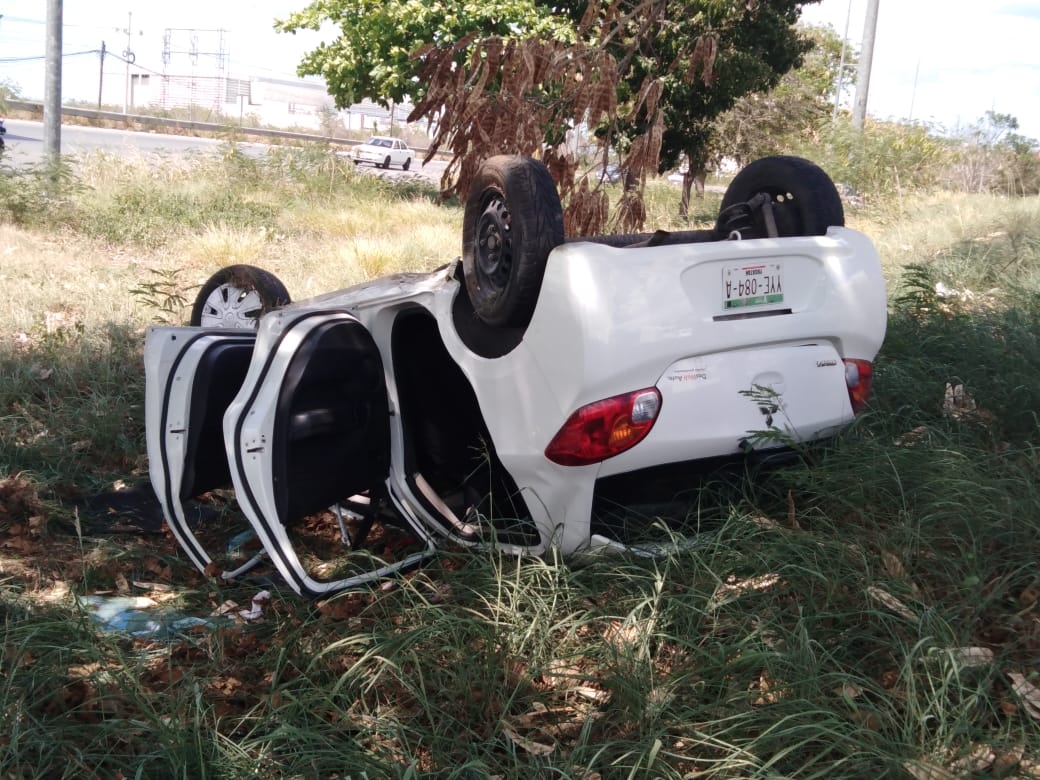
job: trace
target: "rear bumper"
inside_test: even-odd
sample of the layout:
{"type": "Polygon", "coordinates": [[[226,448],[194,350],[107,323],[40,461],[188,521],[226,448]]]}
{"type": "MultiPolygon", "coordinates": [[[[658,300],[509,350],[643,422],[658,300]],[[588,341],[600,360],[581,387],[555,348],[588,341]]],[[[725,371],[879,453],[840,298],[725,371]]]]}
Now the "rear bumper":
{"type": "Polygon", "coordinates": [[[596,479],[591,510],[590,539],[601,539],[622,547],[667,544],[675,537],[687,538],[713,530],[724,520],[725,505],[730,498],[737,501],[749,477],[767,474],[772,470],[797,464],[803,455],[787,447],[767,450],[752,450],[745,454],[666,464],[596,479]],[[705,490],[711,495],[705,501],[705,490]]]}

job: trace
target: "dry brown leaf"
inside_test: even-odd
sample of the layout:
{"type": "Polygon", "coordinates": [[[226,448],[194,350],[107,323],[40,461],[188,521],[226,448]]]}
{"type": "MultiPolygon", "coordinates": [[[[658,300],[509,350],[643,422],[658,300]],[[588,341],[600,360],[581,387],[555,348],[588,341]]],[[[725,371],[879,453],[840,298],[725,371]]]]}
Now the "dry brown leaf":
{"type": "Polygon", "coordinates": [[[895,446],[908,447],[917,444],[924,440],[927,436],[929,430],[927,426],[923,425],[919,425],[907,433],[901,435],[894,440],[895,446]]]}
{"type": "Polygon", "coordinates": [[[795,530],[801,530],[800,524],[798,523],[794,498],[793,491],[788,490],[787,497],[787,515],[788,525],[795,530]]]}
{"type": "Polygon", "coordinates": [[[1018,599],[1019,604],[1022,608],[1029,609],[1035,606],[1040,599],[1040,583],[1035,582],[1024,588],[1018,599]]]}
{"type": "MultiPolygon", "coordinates": [[[[785,689],[777,686],[769,674],[768,670],[763,670],[760,675],[757,685],[758,696],[753,702],[754,705],[759,706],[777,703],[790,692],[785,689]]],[[[754,683],[752,689],[756,688],[754,683]]]]}
{"type": "Polygon", "coordinates": [[[868,586],[865,591],[869,596],[900,616],[910,620],[917,620],[917,616],[903,603],[882,588],[875,586],[868,586]]]}
{"type": "Polygon", "coordinates": [[[336,620],[352,618],[358,616],[368,606],[368,597],[362,593],[347,593],[330,600],[318,602],[317,606],[320,614],[327,618],[336,620]]]}
{"type": "Polygon", "coordinates": [[[0,547],[11,550],[18,553],[25,554],[35,554],[38,550],[38,546],[27,537],[21,536],[16,536],[3,542],[0,547]]]}
{"type": "Polygon", "coordinates": [[[914,780],[959,780],[959,776],[942,767],[929,763],[921,761],[908,761],[903,764],[904,769],[909,773],[914,780]]]}
{"type": "Polygon", "coordinates": [[[574,693],[595,703],[604,704],[610,701],[611,697],[610,691],[594,688],[587,686],[580,686],[573,689],[574,693]]]}
{"type": "Polygon", "coordinates": [[[993,769],[997,777],[1003,777],[1007,775],[1008,771],[1018,766],[1022,761],[1025,754],[1025,748],[1020,745],[997,749],[996,757],[993,765],[993,769]]]}
{"type": "Polygon", "coordinates": [[[863,691],[862,687],[856,685],[845,681],[839,688],[835,689],[835,693],[844,698],[851,699],[857,698],[863,695],[863,691]]]}
{"type": "Polygon", "coordinates": [[[892,553],[887,551],[882,553],[882,560],[886,573],[891,577],[895,579],[902,579],[905,574],[902,562],[899,557],[892,553]]]}
{"type": "Polygon", "coordinates": [[[1007,676],[1012,681],[1012,689],[1019,698],[1023,708],[1029,716],[1036,720],[1040,720],[1040,688],[1028,680],[1021,673],[1008,672],[1007,676]]]}
{"type": "Polygon", "coordinates": [[[960,668],[970,668],[989,665],[994,661],[995,655],[991,649],[983,647],[963,647],[951,649],[951,656],[960,668]]]}
{"type": "Polygon", "coordinates": [[[970,753],[952,762],[950,766],[956,773],[958,777],[962,777],[980,774],[989,770],[997,760],[997,754],[990,745],[978,744],[973,746],[970,753]]]}
{"type": "Polygon", "coordinates": [[[611,621],[604,631],[604,640],[617,648],[632,647],[636,646],[641,643],[643,636],[643,631],[636,624],[624,624],[619,621],[611,621]]]}
{"type": "Polygon", "coordinates": [[[770,573],[740,580],[730,577],[725,583],[718,585],[709,602],[709,606],[716,608],[722,604],[736,599],[753,592],[759,592],[771,589],[780,582],[780,575],[776,573],[770,573]]]}
{"type": "Polygon", "coordinates": [[[547,756],[554,752],[555,746],[537,742],[526,738],[520,735],[508,726],[503,723],[501,726],[503,733],[516,745],[532,755],[538,755],[547,756]]]}

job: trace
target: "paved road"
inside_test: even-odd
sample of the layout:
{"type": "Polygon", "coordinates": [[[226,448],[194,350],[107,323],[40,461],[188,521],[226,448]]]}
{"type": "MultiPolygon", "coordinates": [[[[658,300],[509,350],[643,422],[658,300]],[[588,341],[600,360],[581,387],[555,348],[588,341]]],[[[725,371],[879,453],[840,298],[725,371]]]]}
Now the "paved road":
{"type": "MultiPolygon", "coordinates": [[[[121,155],[156,155],[170,157],[204,154],[217,154],[225,141],[218,139],[125,130],[63,125],[61,131],[61,154],[74,160],[76,156],[95,151],[121,155]]],[[[3,163],[17,167],[37,164],[43,160],[43,123],[34,121],[7,119],[3,163]]],[[[411,178],[421,175],[437,184],[446,163],[434,160],[417,171],[414,166],[410,173],[394,169],[386,171],[367,166],[358,169],[364,173],[392,179],[411,178]]],[[[261,157],[271,148],[266,144],[251,142],[241,142],[237,145],[244,153],[261,157]]]]}

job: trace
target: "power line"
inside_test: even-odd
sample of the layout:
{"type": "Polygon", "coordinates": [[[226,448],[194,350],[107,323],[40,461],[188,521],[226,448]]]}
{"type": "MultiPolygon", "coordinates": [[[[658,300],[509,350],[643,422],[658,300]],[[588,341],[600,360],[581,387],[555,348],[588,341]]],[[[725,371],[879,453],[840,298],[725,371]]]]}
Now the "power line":
{"type": "Polygon", "coordinates": [[[107,50],[106,55],[126,64],[133,66],[139,70],[144,71],[150,74],[160,76],[164,75],[163,73],[146,67],[139,64],[134,61],[130,61],[115,53],[111,50],[107,50]]]}
{"type": "Polygon", "coordinates": [[[2,17],[9,22],[16,22],[41,25],[45,24],[45,20],[28,19],[26,18],[10,16],[6,14],[2,17]]]}
{"type": "MultiPolygon", "coordinates": [[[[12,63],[42,60],[46,59],[46,55],[36,55],[32,56],[7,58],[0,58],[0,63],[12,63]]],[[[61,58],[73,57],[90,54],[98,54],[101,49],[94,49],[77,52],[69,53],[63,53],[61,58]]]]}

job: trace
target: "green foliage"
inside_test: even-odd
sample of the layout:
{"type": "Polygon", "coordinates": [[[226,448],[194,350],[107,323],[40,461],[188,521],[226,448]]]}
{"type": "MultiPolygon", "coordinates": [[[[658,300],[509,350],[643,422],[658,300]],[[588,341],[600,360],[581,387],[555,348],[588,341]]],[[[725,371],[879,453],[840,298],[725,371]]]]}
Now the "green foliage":
{"type": "Polygon", "coordinates": [[[153,320],[158,323],[169,324],[179,324],[183,319],[182,314],[189,301],[183,293],[187,288],[181,279],[179,269],[149,269],[152,281],[143,282],[137,287],[130,289],[130,294],[145,307],[154,311],[153,320]]]}
{"type": "Polygon", "coordinates": [[[666,49],[658,57],[657,67],[668,67],[672,60],[666,50],[675,52],[687,41],[707,34],[715,38],[718,48],[714,65],[698,81],[690,77],[690,71],[681,67],[671,71],[665,78],[665,129],[661,154],[660,171],[675,168],[684,156],[694,171],[704,171],[709,154],[715,119],[734,105],[741,96],[774,88],[782,76],[800,63],[803,55],[813,47],[811,41],[800,34],[795,26],[803,2],[799,0],[769,0],[751,5],[728,3],[706,8],[704,12],[690,14],[686,9],[689,3],[681,2],[670,17],[679,21],[664,41],[655,41],[655,49],[666,49]]]}
{"type": "Polygon", "coordinates": [[[567,27],[561,27],[547,8],[531,0],[498,0],[476,3],[427,2],[423,0],[319,0],[275,23],[276,28],[290,33],[300,29],[318,29],[327,22],[338,27],[338,37],[330,43],[323,43],[304,57],[298,68],[299,75],[319,75],[323,77],[338,106],[343,108],[365,97],[383,104],[421,99],[427,87],[418,77],[422,61],[413,54],[424,45],[451,45],[474,34],[511,36],[520,32],[527,34],[563,34],[567,27]]]}
{"type": "Polygon", "coordinates": [[[1040,143],[1017,133],[1018,121],[1012,115],[989,112],[961,134],[949,173],[948,184],[970,192],[995,192],[1012,196],[1040,194],[1040,143]]]}
{"type": "Polygon", "coordinates": [[[0,371],[5,379],[0,385],[0,475],[29,471],[48,483],[86,487],[126,477],[137,469],[143,456],[143,377],[137,355],[140,349],[139,333],[116,324],[84,323],[54,312],[21,338],[19,350],[0,349],[0,371]]]}
{"type": "Polygon", "coordinates": [[[0,79],[0,114],[6,115],[8,109],[8,105],[7,101],[21,99],[21,91],[18,85],[11,79],[0,79]]]}
{"type": "Polygon", "coordinates": [[[813,160],[823,167],[834,180],[850,186],[860,193],[884,196],[934,188],[939,185],[952,158],[950,142],[931,132],[927,126],[916,124],[870,122],[862,132],[843,119],[835,123],[826,125],[813,134],[792,139],[790,152],[813,160]]]}
{"type": "MultiPolygon", "coordinates": [[[[921,157],[929,173],[898,169],[899,154],[920,154],[917,130],[869,125],[863,142],[882,156],[876,176],[854,167],[875,196],[902,186],[906,195],[870,209],[899,226],[914,264],[902,270],[886,255],[891,301],[888,337],[875,365],[875,399],[850,430],[824,445],[802,450],[790,466],[691,483],[675,525],[690,536],[661,557],[525,558],[476,550],[446,551],[423,569],[379,588],[308,604],[267,579],[229,583],[201,577],[162,535],[100,538],[72,533],[77,495],[145,472],[140,327],[173,288],[177,272],[123,286],[113,293],[109,273],[129,256],[169,260],[165,252],[121,244],[66,291],[49,273],[84,258],[78,243],[66,262],[39,263],[30,274],[66,307],[21,332],[6,323],[0,346],[0,775],[15,777],[546,777],[775,778],[1007,776],[1033,772],[1040,730],[1008,676],[1035,671],[1040,609],[1040,452],[1036,411],[1040,406],[1040,225],[1038,200],[959,195],[935,202],[907,189],[906,181],[932,181],[945,156],[921,157]],[[120,582],[170,608],[205,617],[230,600],[245,606],[261,587],[273,592],[262,619],[248,625],[197,630],[163,643],[100,632],[74,601],[95,589],[116,592],[120,582]],[[104,287],[106,308],[87,319],[75,316],[88,291],[104,287]],[[147,305],[133,326],[112,321],[133,297],[147,305]],[[12,500],[35,485],[44,501],[12,500]]],[[[266,203],[258,189],[273,191],[280,224],[334,202],[341,218],[385,219],[388,233],[400,233],[405,205],[434,197],[432,191],[396,190],[370,176],[351,177],[319,153],[254,160],[229,147],[222,159],[179,173],[152,166],[150,186],[207,192],[223,188],[266,203]]],[[[10,305],[22,244],[44,244],[64,224],[58,211],[35,233],[6,228],[12,248],[0,271],[10,305]]],[[[659,216],[674,214],[675,189],[661,182],[651,193],[659,216]]],[[[145,187],[125,170],[111,169],[96,179],[145,187]]],[[[850,148],[834,141],[825,167],[839,167],[850,148]]],[[[338,243],[341,236],[314,224],[315,246],[338,243]]],[[[752,387],[747,403],[776,406],[769,392],[752,387]]],[[[718,208],[714,192],[699,207],[708,225],[718,208]]],[[[68,201],[98,197],[81,180],[68,201]]],[[[73,242],[74,221],[61,238],[73,242]]]]}
{"type": "Polygon", "coordinates": [[[282,30],[317,29],[326,21],[339,27],[339,37],[307,54],[299,73],[323,75],[340,107],[365,96],[382,102],[415,99],[415,115],[438,125],[434,146],[451,149],[453,181],[445,181],[453,195],[468,188],[475,161],[497,153],[543,153],[562,191],[570,227],[596,233],[605,221],[604,197],[574,193],[575,167],[562,151],[569,129],[586,122],[596,125],[595,137],[602,148],[617,151],[637,185],[619,206],[614,222],[633,229],[642,223],[642,196],[647,175],[675,166],[683,155],[699,173],[707,163],[714,119],[743,95],[773,87],[812,45],[794,27],[805,0],[764,0],[752,3],[677,0],[663,4],[643,0],[630,6],[614,2],[591,6],[583,0],[550,4],[525,0],[457,6],[406,0],[377,3],[367,0],[317,1],[278,24],[282,30]],[[562,59],[548,41],[567,42],[573,56],[562,59]]]}
{"type": "Polygon", "coordinates": [[[81,191],[78,180],[71,166],[64,159],[53,162],[28,166],[11,166],[0,161],[0,221],[28,227],[41,226],[66,215],[71,203],[71,199],[81,191]]]}
{"type": "Polygon", "coordinates": [[[739,98],[733,108],[720,115],[714,124],[710,158],[716,164],[726,157],[742,165],[764,156],[797,146],[801,138],[817,137],[833,119],[833,93],[841,72],[843,85],[853,83],[855,79],[855,60],[847,55],[843,73],[841,56],[842,42],[832,28],[808,27],[803,32],[814,45],[804,56],[801,65],[786,72],[774,89],[747,94],[739,98]]]}

